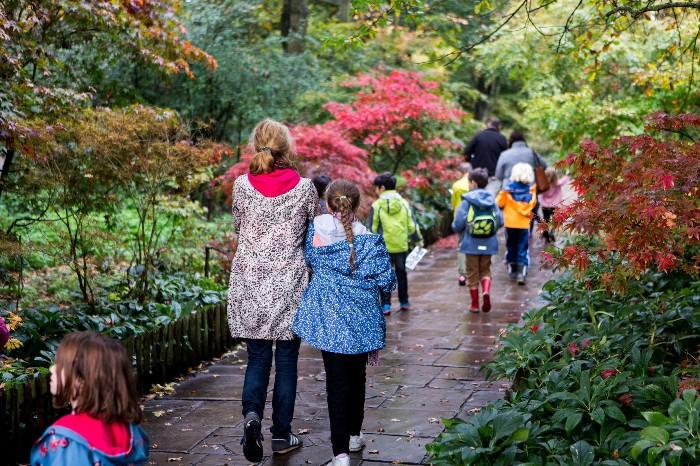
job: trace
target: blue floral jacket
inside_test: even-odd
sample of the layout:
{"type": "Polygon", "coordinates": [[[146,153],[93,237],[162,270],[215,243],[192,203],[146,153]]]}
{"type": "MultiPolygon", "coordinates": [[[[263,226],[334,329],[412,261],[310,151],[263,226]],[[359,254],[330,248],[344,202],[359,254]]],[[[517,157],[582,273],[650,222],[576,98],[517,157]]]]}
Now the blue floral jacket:
{"type": "Polygon", "coordinates": [[[349,244],[344,240],[327,246],[313,247],[314,226],[310,225],[305,246],[305,258],[313,272],[311,281],[305,292],[294,321],[293,331],[307,343],[320,350],[343,354],[360,354],[384,348],[386,328],[380,301],[380,292],[390,293],[396,285],[396,279],[383,238],[379,235],[367,233],[356,236],[354,240],[356,251],[356,270],[352,272],[349,265],[349,244]]]}

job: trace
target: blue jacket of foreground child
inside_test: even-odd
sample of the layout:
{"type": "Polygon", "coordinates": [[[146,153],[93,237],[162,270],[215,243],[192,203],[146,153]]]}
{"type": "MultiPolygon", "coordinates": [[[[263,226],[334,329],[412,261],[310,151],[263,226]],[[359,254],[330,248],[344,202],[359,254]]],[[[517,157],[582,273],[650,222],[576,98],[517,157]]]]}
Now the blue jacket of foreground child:
{"type": "Polygon", "coordinates": [[[311,346],[324,351],[343,354],[357,354],[369,352],[384,348],[386,328],[380,301],[380,292],[390,293],[396,285],[396,277],[383,238],[379,235],[370,233],[358,221],[353,224],[356,265],[354,273],[350,268],[349,261],[350,249],[339,221],[330,215],[322,215],[315,219],[308,232],[305,247],[305,258],[312,270],[312,277],[297,311],[293,326],[294,333],[311,346]],[[324,246],[314,246],[314,234],[318,228],[320,236],[327,239],[324,246]]]}
{"type": "Polygon", "coordinates": [[[494,255],[498,254],[499,246],[498,239],[496,235],[486,238],[477,238],[470,236],[467,230],[467,216],[470,206],[474,206],[481,209],[495,209],[497,217],[497,229],[503,227],[503,217],[501,211],[496,206],[493,194],[484,189],[475,189],[461,196],[463,200],[456,213],[452,226],[453,231],[457,233],[464,233],[459,246],[460,252],[469,255],[494,255]]]}
{"type": "Polygon", "coordinates": [[[37,466],[139,466],[147,464],[150,444],[148,437],[137,424],[107,424],[84,413],[65,415],[48,428],[35,444],[31,452],[30,466],[37,466]]]}

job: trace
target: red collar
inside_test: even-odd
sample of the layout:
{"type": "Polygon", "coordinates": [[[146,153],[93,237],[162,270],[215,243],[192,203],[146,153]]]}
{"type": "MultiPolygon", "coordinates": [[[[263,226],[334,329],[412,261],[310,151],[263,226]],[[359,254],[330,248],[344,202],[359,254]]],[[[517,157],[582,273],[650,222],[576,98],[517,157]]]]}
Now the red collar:
{"type": "Polygon", "coordinates": [[[128,454],[131,449],[131,432],[128,424],[119,422],[110,424],[104,422],[98,419],[92,417],[86,413],[64,415],[53,425],[71,430],[83,437],[88,442],[89,446],[98,450],[109,456],[114,456],[128,454]]]}
{"type": "Polygon", "coordinates": [[[285,169],[277,169],[270,173],[253,175],[249,173],[248,180],[255,189],[266,197],[275,197],[286,193],[292,190],[298,184],[301,177],[295,170],[287,168],[285,169]]]}

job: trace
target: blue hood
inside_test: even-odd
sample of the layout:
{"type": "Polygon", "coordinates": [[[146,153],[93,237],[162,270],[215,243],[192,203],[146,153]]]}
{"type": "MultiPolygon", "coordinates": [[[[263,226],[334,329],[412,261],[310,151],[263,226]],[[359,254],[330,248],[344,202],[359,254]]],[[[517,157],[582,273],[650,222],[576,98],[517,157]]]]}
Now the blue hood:
{"type": "Polygon", "coordinates": [[[476,207],[483,208],[493,208],[495,205],[495,198],[492,193],[484,189],[476,189],[462,195],[462,199],[468,202],[476,207]]]}
{"type": "Polygon", "coordinates": [[[511,193],[511,196],[515,201],[528,203],[532,200],[531,186],[520,182],[510,181],[507,186],[505,190],[511,193]]]}

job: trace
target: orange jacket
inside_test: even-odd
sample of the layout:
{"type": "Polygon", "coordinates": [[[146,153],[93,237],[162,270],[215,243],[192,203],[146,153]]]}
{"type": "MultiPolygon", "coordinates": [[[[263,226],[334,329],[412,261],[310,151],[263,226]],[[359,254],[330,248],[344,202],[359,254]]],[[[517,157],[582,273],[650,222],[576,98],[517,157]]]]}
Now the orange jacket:
{"type": "Polygon", "coordinates": [[[536,185],[532,184],[530,191],[532,196],[530,202],[522,202],[516,201],[508,191],[501,191],[496,198],[496,202],[499,208],[503,210],[505,228],[512,228],[529,229],[533,211],[537,203],[536,185]]]}

